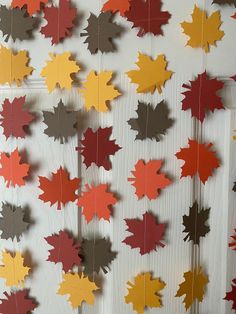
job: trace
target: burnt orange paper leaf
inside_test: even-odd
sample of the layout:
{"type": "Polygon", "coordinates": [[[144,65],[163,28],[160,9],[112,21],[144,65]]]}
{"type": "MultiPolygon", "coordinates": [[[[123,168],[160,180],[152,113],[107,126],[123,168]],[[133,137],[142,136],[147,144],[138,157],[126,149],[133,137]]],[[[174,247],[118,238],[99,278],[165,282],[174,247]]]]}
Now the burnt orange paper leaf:
{"type": "Polygon", "coordinates": [[[39,11],[40,11],[41,4],[45,4],[48,3],[49,0],[13,0],[12,3],[12,7],[16,8],[17,7],[21,8],[25,7],[27,8],[27,12],[32,16],[35,13],[39,11]]]}
{"type": "Polygon", "coordinates": [[[135,166],[135,170],[131,172],[135,178],[128,178],[128,181],[134,182],[132,184],[136,189],[135,193],[138,197],[139,200],[146,195],[150,200],[156,199],[159,195],[159,190],[164,188],[170,184],[171,180],[167,178],[164,173],[159,173],[161,167],[163,162],[162,160],[151,160],[146,163],[142,160],[139,160],[135,166]]]}
{"type": "Polygon", "coordinates": [[[212,174],[213,170],[220,166],[219,160],[216,156],[215,151],[211,150],[212,143],[205,143],[201,144],[194,140],[189,139],[189,147],[185,148],[181,148],[181,150],[175,154],[177,158],[186,161],[182,167],[181,178],[189,176],[193,177],[194,175],[198,174],[201,181],[204,185],[207,180],[212,174]]]}
{"type": "Polygon", "coordinates": [[[132,0],[108,0],[103,6],[102,11],[104,12],[108,11],[112,11],[114,13],[118,11],[120,11],[119,12],[121,16],[125,16],[125,12],[129,11],[130,5],[130,1],[132,0]]]}
{"type": "Polygon", "coordinates": [[[229,243],[229,247],[233,249],[231,250],[236,250],[236,229],[234,229],[235,234],[231,236],[232,241],[229,243]]]}
{"type": "Polygon", "coordinates": [[[40,183],[39,187],[43,192],[43,194],[39,195],[39,199],[40,199],[46,203],[50,202],[51,206],[57,203],[57,209],[61,209],[61,206],[69,202],[74,202],[77,198],[76,191],[79,187],[80,179],[76,178],[72,179],[73,180],[69,179],[69,173],[64,169],[61,166],[56,173],[52,173],[51,179],[44,177],[39,177],[39,181],[40,183]]]}
{"type": "Polygon", "coordinates": [[[25,181],[24,178],[28,176],[29,167],[31,167],[29,165],[25,163],[21,163],[21,157],[19,153],[18,149],[16,149],[9,155],[5,153],[1,153],[0,159],[0,163],[1,167],[0,170],[0,174],[4,179],[8,188],[11,184],[14,188],[17,184],[17,186],[21,186],[25,185],[25,181]]]}

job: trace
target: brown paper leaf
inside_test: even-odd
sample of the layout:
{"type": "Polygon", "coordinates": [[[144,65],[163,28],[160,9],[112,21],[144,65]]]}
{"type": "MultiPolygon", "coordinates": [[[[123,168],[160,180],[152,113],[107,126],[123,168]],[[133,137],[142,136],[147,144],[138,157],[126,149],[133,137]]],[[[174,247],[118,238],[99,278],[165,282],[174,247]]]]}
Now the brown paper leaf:
{"type": "Polygon", "coordinates": [[[223,5],[227,4],[231,5],[234,4],[236,8],[236,0],[213,0],[212,4],[216,4],[223,5]]]}

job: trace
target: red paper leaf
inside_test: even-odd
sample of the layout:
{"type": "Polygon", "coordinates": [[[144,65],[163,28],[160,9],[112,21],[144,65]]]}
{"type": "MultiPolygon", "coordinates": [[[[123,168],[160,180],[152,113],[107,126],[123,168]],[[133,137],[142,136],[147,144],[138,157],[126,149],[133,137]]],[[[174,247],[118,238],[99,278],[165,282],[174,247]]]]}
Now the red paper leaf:
{"type": "Polygon", "coordinates": [[[98,167],[103,167],[107,170],[111,170],[111,163],[109,159],[109,155],[113,155],[122,148],[119,145],[115,144],[115,140],[110,140],[109,138],[112,133],[112,127],[107,128],[103,128],[99,127],[95,132],[90,128],[87,129],[84,134],[84,138],[81,142],[82,146],[77,148],[77,149],[81,154],[84,158],[84,162],[87,168],[94,162],[98,167]]]}
{"type": "Polygon", "coordinates": [[[230,16],[235,19],[236,19],[236,13],[235,11],[234,15],[230,16]]]}
{"type": "MultiPolygon", "coordinates": [[[[229,247],[233,249],[231,250],[236,250],[236,234],[231,236],[232,242],[229,243],[229,247]]],[[[236,233],[236,229],[234,229],[235,234],[236,233]]]]}
{"type": "Polygon", "coordinates": [[[181,148],[181,150],[175,154],[177,158],[186,161],[182,167],[182,171],[181,178],[189,176],[193,177],[194,175],[198,174],[201,181],[204,185],[207,180],[212,174],[213,170],[220,166],[218,158],[216,156],[214,151],[210,150],[212,143],[207,143],[201,144],[194,140],[189,139],[189,147],[185,148],[181,148]]]}
{"type": "Polygon", "coordinates": [[[162,160],[151,160],[146,163],[142,160],[139,160],[135,166],[135,170],[131,172],[134,176],[134,178],[128,178],[128,181],[134,182],[132,184],[136,189],[135,193],[138,197],[139,200],[146,195],[150,200],[156,199],[159,195],[159,190],[164,188],[170,184],[171,180],[166,177],[164,173],[159,173],[161,167],[163,162],[162,160]]]}
{"type": "Polygon", "coordinates": [[[232,79],[236,82],[236,73],[235,75],[230,77],[232,79]]]}
{"type": "Polygon", "coordinates": [[[151,33],[155,35],[163,34],[162,25],[167,24],[169,19],[170,19],[171,15],[168,11],[161,11],[162,4],[162,0],[130,0],[130,9],[124,14],[130,22],[133,22],[133,28],[138,26],[139,30],[138,35],[141,37],[147,33],[151,33]]]}
{"type": "Polygon", "coordinates": [[[83,207],[82,214],[84,215],[87,222],[88,223],[92,220],[95,215],[97,216],[99,220],[102,218],[105,220],[109,221],[110,220],[111,210],[111,206],[116,204],[117,200],[112,193],[107,191],[108,189],[108,185],[106,184],[100,184],[97,186],[92,186],[86,185],[86,190],[80,197],[78,201],[78,206],[83,207]]]}
{"type": "Polygon", "coordinates": [[[11,6],[15,8],[18,7],[21,9],[26,5],[27,11],[31,17],[34,13],[40,11],[41,4],[45,4],[48,3],[49,0],[13,0],[11,6]]]}
{"type": "Polygon", "coordinates": [[[61,231],[57,234],[55,234],[51,236],[46,237],[45,239],[49,245],[53,246],[53,249],[49,250],[49,256],[47,260],[55,263],[56,264],[58,263],[62,263],[63,269],[66,273],[67,272],[72,269],[74,265],[80,265],[81,259],[79,256],[80,247],[79,243],[76,243],[74,239],[65,231],[61,231]]]}
{"type": "Polygon", "coordinates": [[[22,314],[28,314],[32,312],[37,306],[37,305],[33,299],[29,297],[29,291],[27,290],[23,290],[19,291],[13,292],[9,295],[6,291],[4,294],[5,295],[7,299],[1,299],[0,309],[0,313],[3,314],[15,314],[13,313],[22,314]]]}
{"type": "Polygon", "coordinates": [[[59,3],[59,7],[55,7],[53,6],[49,7],[45,7],[44,12],[44,17],[47,21],[47,25],[41,28],[41,33],[45,35],[45,37],[51,37],[52,39],[52,44],[57,44],[66,37],[70,37],[72,34],[72,29],[74,26],[74,21],[76,17],[77,13],[77,12],[76,8],[72,8],[71,5],[70,0],[60,0],[59,3]]]}
{"type": "Polygon", "coordinates": [[[73,180],[69,179],[69,173],[64,169],[61,166],[56,173],[52,173],[51,179],[44,177],[39,176],[39,181],[40,183],[39,188],[44,192],[38,198],[45,202],[50,202],[51,206],[57,203],[57,209],[61,209],[61,206],[69,202],[74,202],[77,198],[76,191],[79,187],[80,179],[76,178],[72,179],[73,180]]]}
{"type": "Polygon", "coordinates": [[[184,84],[181,86],[188,90],[182,93],[185,97],[182,102],[182,110],[187,110],[191,108],[192,116],[203,122],[207,110],[214,112],[215,109],[225,109],[220,96],[217,95],[217,92],[223,88],[224,84],[223,82],[216,79],[210,79],[206,71],[203,73],[198,75],[197,79],[193,81],[190,81],[190,85],[184,84]]]}
{"type": "Polygon", "coordinates": [[[125,12],[129,11],[130,7],[130,2],[131,0],[109,0],[103,5],[102,12],[111,11],[114,13],[118,11],[119,11],[121,16],[125,16],[125,12]]]}
{"type": "Polygon", "coordinates": [[[165,224],[158,224],[155,216],[150,213],[146,212],[143,216],[143,220],[135,219],[124,219],[128,227],[127,231],[128,231],[134,234],[126,238],[123,242],[132,247],[132,249],[136,248],[140,248],[140,254],[143,255],[149,253],[154,250],[156,250],[157,245],[158,246],[162,247],[166,246],[162,242],[165,230],[165,224]]]}
{"type": "Polygon", "coordinates": [[[7,99],[4,100],[2,109],[1,114],[0,122],[2,126],[4,131],[3,132],[7,139],[11,136],[18,138],[18,137],[23,138],[24,138],[26,134],[25,129],[26,126],[35,119],[34,115],[29,112],[28,109],[24,109],[23,107],[25,103],[25,95],[24,97],[16,98],[11,102],[7,99]]]}
{"type": "Polygon", "coordinates": [[[232,309],[236,310],[236,278],[232,280],[233,285],[232,283],[231,285],[232,289],[230,292],[227,292],[225,297],[224,300],[231,301],[233,302],[232,307],[232,309]]]}

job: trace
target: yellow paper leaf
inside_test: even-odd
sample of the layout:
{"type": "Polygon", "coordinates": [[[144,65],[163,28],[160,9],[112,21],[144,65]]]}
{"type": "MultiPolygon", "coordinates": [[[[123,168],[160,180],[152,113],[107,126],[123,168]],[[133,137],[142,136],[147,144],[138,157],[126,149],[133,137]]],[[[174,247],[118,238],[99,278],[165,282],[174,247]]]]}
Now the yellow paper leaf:
{"type": "Polygon", "coordinates": [[[8,83],[10,85],[14,83],[14,82],[19,86],[21,85],[25,77],[26,77],[31,74],[34,69],[33,68],[28,66],[29,59],[26,51],[22,50],[17,53],[14,54],[11,49],[9,49],[1,45],[0,46],[0,84],[4,84],[8,83]]]}
{"type": "Polygon", "coordinates": [[[184,273],[184,282],[179,285],[179,288],[177,292],[176,297],[180,297],[184,295],[185,295],[184,301],[183,302],[185,305],[186,310],[190,307],[195,300],[198,300],[200,303],[203,300],[205,292],[205,288],[207,284],[209,281],[207,276],[203,273],[201,267],[200,269],[196,269],[193,271],[189,271],[184,273]]]}
{"type": "Polygon", "coordinates": [[[83,83],[83,89],[79,89],[83,96],[85,100],[85,106],[88,111],[93,107],[99,112],[106,112],[108,109],[108,102],[118,97],[120,94],[113,85],[109,84],[109,83],[112,78],[113,73],[106,71],[96,74],[95,71],[91,71],[87,77],[87,81],[83,83]]]}
{"type": "Polygon", "coordinates": [[[127,74],[133,83],[135,83],[139,85],[137,89],[137,93],[145,93],[149,92],[154,93],[156,88],[160,94],[161,93],[166,81],[170,79],[173,73],[174,72],[166,70],[167,62],[164,55],[158,55],[154,61],[149,56],[139,53],[139,59],[137,63],[136,63],[140,70],[133,70],[128,72],[127,74]]]}
{"type": "Polygon", "coordinates": [[[134,284],[130,282],[127,283],[130,288],[128,288],[128,294],[125,298],[125,301],[127,304],[132,303],[133,305],[133,309],[139,314],[143,314],[146,307],[156,308],[161,307],[161,297],[157,293],[164,288],[166,284],[157,279],[151,279],[151,272],[146,272],[135,277],[134,284]]]}
{"type": "Polygon", "coordinates": [[[80,69],[80,68],[76,63],[76,61],[70,60],[71,56],[71,52],[65,52],[62,54],[54,55],[50,53],[51,60],[47,62],[46,66],[42,69],[41,74],[41,76],[46,78],[46,84],[49,92],[52,92],[57,86],[58,85],[61,89],[65,88],[70,90],[72,85],[73,80],[71,77],[72,74],[77,73],[80,69]]]}
{"type": "Polygon", "coordinates": [[[3,252],[2,255],[2,260],[3,264],[0,268],[0,277],[6,279],[6,286],[10,287],[15,286],[22,286],[26,276],[28,275],[30,268],[25,266],[24,265],[24,258],[22,257],[20,252],[15,252],[15,254],[11,254],[10,252],[3,252]]]}
{"type": "Polygon", "coordinates": [[[83,301],[91,305],[94,304],[94,298],[93,291],[95,291],[99,289],[94,282],[90,281],[83,273],[81,275],[77,274],[67,273],[63,275],[63,277],[64,281],[61,283],[58,292],[59,295],[69,295],[68,301],[69,301],[74,309],[80,306],[82,306],[81,305],[83,301]]]}
{"type": "Polygon", "coordinates": [[[180,23],[183,29],[185,34],[190,37],[187,43],[190,47],[196,48],[200,47],[206,51],[204,52],[209,52],[209,46],[211,45],[216,46],[216,41],[220,40],[224,36],[224,32],[219,29],[222,23],[221,20],[220,12],[216,11],[207,17],[206,11],[203,11],[195,5],[194,10],[192,14],[192,22],[186,22],[180,23]]]}

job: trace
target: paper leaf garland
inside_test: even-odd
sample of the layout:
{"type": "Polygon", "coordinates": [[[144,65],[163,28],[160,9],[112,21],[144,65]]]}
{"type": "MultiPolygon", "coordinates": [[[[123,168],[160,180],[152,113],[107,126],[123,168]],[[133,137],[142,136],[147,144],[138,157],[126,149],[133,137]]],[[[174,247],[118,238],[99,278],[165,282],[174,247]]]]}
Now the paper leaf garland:
{"type": "Polygon", "coordinates": [[[86,80],[83,84],[83,88],[78,91],[83,95],[85,102],[84,104],[86,109],[89,110],[93,107],[96,111],[101,112],[106,112],[108,109],[109,102],[121,95],[115,87],[111,84],[109,84],[112,78],[113,72],[104,71],[98,74],[97,75],[95,71],[91,71],[88,75],[86,80]]]}
{"type": "Polygon", "coordinates": [[[236,8],[236,0],[213,0],[213,2],[211,3],[216,4],[223,5],[226,4],[230,4],[228,5],[234,4],[236,8]]]}
{"type": "Polygon", "coordinates": [[[5,153],[1,153],[0,158],[0,163],[1,167],[0,170],[0,174],[4,179],[8,188],[10,185],[14,187],[17,185],[18,186],[24,186],[25,182],[24,178],[28,176],[29,169],[30,167],[29,165],[25,163],[21,163],[21,157],[17,148],[11,153],[9,155],[5,153]]]}
{"type": "Polygon", "coordinates": [[[162,4],[162,0],[145,0],[147,1],[139,0],[130,0],[130,8],[125,14],[128,20],[133,23],[133,28],[136,27],[139,29],[138,36],[142,37],[147,33],[151,33],[155,35],[159,35],[159,34],[163,35],[162,26],[168,23],[171,16],[169,12],[161,10],[162,4]]]}
{"type": "Polygon", "coordinates": [[[118,10],[121,16],[125,16],[125,12],[129,11],[130,7],[130,0],[121,0],[123,1],[117,0],[108,0],[103,6],[102,10],[103,12],[110,11],[114,13],[116,13],[118,10]]]}
{"type": "Polygon", "coordinates": [[[112,127],[103,128],[99,127],[96,132],[89,128],[84,132],[84,139],[80,141],[82,146],[77,148],[77,149],[81,154],[84,158],[84,161],[83,161],[87,168],[94,163],[99,167],[104,167],[105,170],[111,170],[111,163],[108,156],[114,155],[117,151],[121,149],[121,147],[115,143],[115,140],[111,140],[109,139],[112,133],[112,127]]]}
{"type": "Polygon", "coordinates": [[[140,93],[149,93],[147,92],[153,93],[157,89],[159,93],[161,93],[166,81],[170,79],[173,73],[172,71],[166,70],[167,65],[167,61],[165,60],[165,56],[162,54],[157,56],[155,60],[152,60],[152,58],[146,55],[139,53],[139,59],[136,63],[139,68],[138,70],[134,70],[127,72],[127,74],[131,80],[132,83],[138,84],[137,92],[140,93]]]}
{"type": "Polygon", "coordinates": [[[44,18],[45,18],[47,22],[46,26],[42,27],[41,29],[41,33],[47,37],[52,38],[52,44],[57,44],[62,41],[65,37],[70,37],[72,34],[72,29],[74,26],[74,21],[76,17],[77,13],[77,12],[76,8],[71,7],[71,5],[70,0],[59,0],[59,7],[56,7],[52,5],[51,7],[45,7],[44,10],[44,18]]]}
{"type": "Polygon", "coordinates": [[[85,33],[80,34],[87,37],[85,41],[88,45],[88,50],[92,53],[90,54],[95,54],[99,51],[102,53],[114,52],[116,49],[113,39],[119,36],[122,32],[123,28],[113,21],[114,15],[110,11],[106,12],[101,12],[98,17],[92,13],[88,19],[88,25],[85,29],[85,33]]]}
{"type": "Polygon", "coordinates": [[[42,4],[46,4],[50,1],[48,0],[13,0],[12,3],[12,7],[16,8],[17,7],[21,8],[25,7],[27,8],[27,12],[32,16],[35,13],[40,11],[40,8],[42,4]]]}
{"type": "Polygon", "coordinates": [[[27,314],[32,313],[32,312],[37,306],[38,305],[34,302],[36,301],[30,297],[29,296],[29,290],[24,289],[24,290],[12,292],[9,294],[6,292],[4,292],[4,297],[5,295],[6,299],[1,299],[0,308],[0,310],[1,314],[10,314],[14,313],[21,314],[27,314]]]}
{"type": "Polygon", "coordinates": [[[194,202],[193,206],[189,208],[189,216],[185,215],[183,217],[183,224],[185,228],[182,232],[187,233],[186,238],[185,236],[184,241],[193,241],[193,243],[199,245],[200,239],[200,237],[205,237],[205,236],[210,230],[210,228],[206,223],[209,217],[210,209],[210,208],[206,209],[202,208],[199,212],[199,207],[197,202],[194,202]]]}
{"type": "Polygon", "coordinates": [[[219,29],[221,25],[221,19],[220,12],[216,11],[207,17],[206,11],[203,11],[195,5],[194,10],[192,14],[192,22],[185,22],[181,23],[183,30],[184,34],[185,34],[191,38],[187,41],[187,45],[193,48],[202,48],[207,54],[211,45],[216,46],[216,41],[221,40],[225,33],[219,29]]]}
{"type": "Polygon", "coordinates": [[[67,273],[63,275],[63,281],[60,285],[58,292],[59,295],[67,295],[69,296],[68,300],[71,304],[73,309],[74,309],[82,305],[82,302],[85,302],[91,305],[94,304],[94,298],[93,291],[95,291],[99,289],[96,284],[83,274],[77,274],[67,273]]]}
{"type": "Polygon", "coordinates": [[[140,254],[143,255],[149,253],[154,250],[159,246],[163,248],[166,245],[162,241],[164,236],[165,230],[165,224],[159,224],[155,216],[150,213],[146,212],[143,216],[143,220],[135,219],[124,219],[128,227],[127,231],[134,234],[128,237],[122,242],[128,245],[133,249],[138,248],[140,249],[140,254]]]}
{"type": "MultiPolygon", "coordinates": [[[[232,242],[229,243],[229,247],[233,249],[231,250],[236,250],[236,234],[231,236],[232,242]]],[[[234,229],[235,234],[236,233],[236,229],[234,229]]]]}
{"type": "Polygon", "coordinates": [[[49,93],[51,93],[57,86],[61,88],[62,89],[64,88],[70,90],[72,86],[73,79],[70,77],[75,73],[77,73],[80,69],[80,68],[76,63],[76,61],[70,60],[71,58],[71,53],[69,52],[64,52],[64,53],[56,55],[54,55],[50,53],[51,60],[47,62],[46,66],[42,69],[41,74],[41,76],[46,78],[46,83],[49,93]]]}
{"type": "Polygon", "coordinates": [[[198,300],[198,302],[202,302],[205,294],[205,288],[209,281],[207,276],[204,273],[201,268],[197,269],[193,270],[195,271],[189,271],[184,273],[184,282],[179,285],[179,288],[177,292],[176,297],[180,297],[184,295],[185,295],[185,297],[183,302],[185,305],[186,310],[191,307],[192,303],[196,300],[198,300]]]}
{"type": "Polygon", "coordinates": [[[191,179],[194,175],[198,175],[202,183],[205,184],[208,179],[212,174],[213,170],[219,167],[220,165],[218,158],[216,156],[215,151],[212,151],[211,148],[213,144],[211,143],[205,143],[201,144],[194,140],[189,139],[188,143],[189,147],[185,148],[181,148],[181,150],[174,155],[178,158],[185,161],[184,165],[180,168],[182,168],[181,178],[184,177],[191,176],[191,179]]]}
{"type": "Polygon", "coordinates": [[[66,107],[63,103],[61,99],[60,101],[57,106],[58,107],[52,107],[54,112],[44,111],[43,112],[44,121],[43,121],[47,126],[47,128],[43,132],[49,136],[54,138],[54,140],[60,140],[61,145],[62,144],[69,141],[67,140],[71,137],[72,137],[77,134],[77,126],[76,128],[77,120],[77,112],[75,111],[68,111],[66,107]]]}
{"type": "Polygon", "coordinates": [[[77,195],[74,193],[79,189],[80,179],[76,178],[70,180],[68,171],[61,167],[54,173],[52,173],[51,179],[44,177],[39,176],[39,183],[40,183],[39,187],[43,192],[43,194],[39,195],[39,199],[46,203],[49,202],[51,206],[57,203],[57,209],[60,210],[62,206],[65,206],[69,202],[73,202],[77,199],[77,195]]]}
{"type": "Polygon", "coordinates": [[[0,7],[0,30],[2,31],[5,42],[9,42],[8,41],[11,37],[14,42],[16,39],[23,40],[29,39],[31,37],[31,33],[36,23],[36,18],[30,17],[28,15],[25,10],[21,10],[18,8],[14,8],[12,9],[2,5],[0,7]]]}
{"type": "Polygon", "coordinates": [[[226,296],[225,296],[224,300],[231,301],[232,301],[232,309],[235,310],[236,310],[236,279],[233,279],[232,282],[231,286],[231,290],[230,292],[226,292],[226,296]]]}
{"type": "Polygon", "coordinates": [[[108,239],[102,238],[96,238],[94,239],[89,240],[87,239],[83,239],[82,245],[83,259],[82,264],[84,268],[83,272],[87,275],[93,275],[95,271],[97,274],[101,270],[106,274],[110,268],[110,263],[116,258],[117,254],[117,253],[112,251],[111,248],[111,243],[108,239]]]}
{"type": "Polygon", "coordinates": [[[2,110],[0,113],[0,123],[3,128],[3,133],[6,137],[7,139],[11,136],[18,138],[25,138],[26,134],[26,131],[25,131],[31,122],[34,121],[35,117],[32,113],[30,113],[28,109],[24,108],[25,102],[25,95],[24,97],[14,98],[12,102],[11,103],[9,99],[5,99],[3,103],[2,110]]]}
{"type": "Polygon", "coordinates": [[[74,265],[80,265],[81,260],[79,256],[80,248],[80,247],[79,243],[76,243],[74,239],[65,231],[61,231],[57,234],[54,234],[45,238],[48,244],[52,246],[53,248],[49,250],[49,256],[47,260],[56,264],[58,263],[62,263],[63,269],[66,273],[67,272],[72,269],[74,265]]]}
{"type": "Polygon", "coordinates": [[[11,287],[15,286],[17,287],[22,286],[26,276],[28,275],[30,268],[25,266],[24,265],[24,259],[21,254],[20,252],[11,253],[9,252],[3,252],[2,255],[2,264],[4,264],[0,266],[0,277],[5,279],[6,281],[6,286],[11,287]]]}
{"type": "Polygon", "coordinates": [[[138,199],[140,199],[146,196],[151,200],[156,199],[159,195],[159,190],[164,188],[170,184],[171,184],[171,180],[167,178],[164,173],[159,173],[161,167],[163,162],[162,160],[151,160],[146,163],[142,160],[139,160],[135,166],[135,170],[131,172],[135,178],[128,178],[128,181],[132,182],[132,184],[136,190],[135,194],[137,195],[138,199]]]}
{"type": "Polygon", "coordinates": [[[10,85],[14,83],[15,82],[19,87],[23,82],[23,81],[27,76],[31,74],[34,69],[33,68],[28,66],[29,60],[27,53],[24,49],[18,52],[14,53],[12,50],[0,45],[0,69],[1,67],[0,76],[0,84],[4,84],[8,83],[10,85]]]}
{"type": "Polygon", "coordinates": [[[166,134],[168,128],[170,128],[173,124],[173,119],[169,118],[169,110],[165,101],[161,101],[154,109],[151,104],[147,104],[139,101],[138,104],[138,109],[136,110],[138,117],[130,119],[128,123],[131,127],[131,129],[138,132],[135,139],[143,140],[148,138],[152,140],[153,138],[158,142],[161,140],[162,136],[166,134]]]}
{"type": "Polygon", "coordinates": [[[116,204],[117,200],[112,193],[108,191],[108,184],[100,184],[97,186],[92,186],[86,185],[86,190],[83,192],[79,198],[78,202],[78,206],[83,208],[83,209],[81,214],[85,216],[86,222],[88,223],[92,220],[94,216],[97,216],[99,220],[103,218],[103,219],[108,221],[110,220],[111,212],[111,206],[116,204]]]}
{"type": "Polygon", "coordinates": [[[19,242],[21,235],[29,228],[30,222],[26,220],[25,213],[25,212],[23,208],[19,206],[19,207],[14,206],[8,203],[3,203],[2,206],[2,210],[0,213],[1,214],[0,221],[1,239],[5,239],[7,240],[11,238],[13,241],[15,237],[19,242]]]}
{"type": "Polygon", "coordinates": [[[216,93],[223,88],[224,84],[223,82],[216,79],[210,79],[206,71],[201,74],[199,74],[196,80],[190,81],[189,85],[183,83],[183,87],[188,90],[182,93],[185,97],[182,102],[182,110],[187,110],[191,108],[192,116],[197,118],[199,121],[203,122],[205,117],[206,111],[209,110],[213,113],[215,109],[224,109],[224,106],[221,97],[216,93]]]}
{"type": "Polygon", "coordinates": [[[162,306],[161,297],[159,293],[165,287],[165,283],[158,279],[152,279],[152,276],[150,272],[148,272],[137,275],[134,280],[134,283],[130,282],[127,282],[128,288],[128,295],[124,297],[126,304],[133,303],[133,310],[138,314],[143,314],[146,308],[158,308],[162,306]]]}

